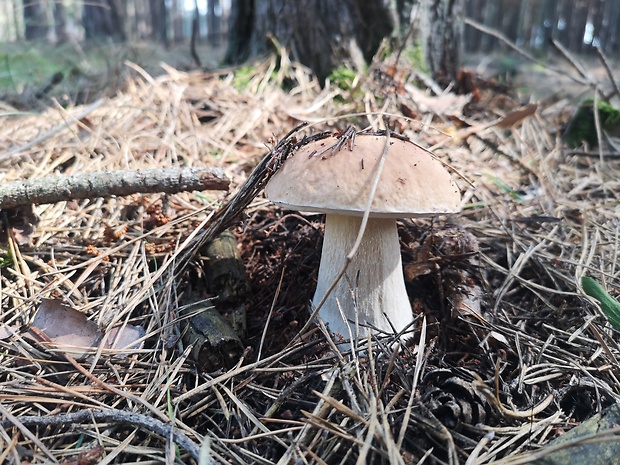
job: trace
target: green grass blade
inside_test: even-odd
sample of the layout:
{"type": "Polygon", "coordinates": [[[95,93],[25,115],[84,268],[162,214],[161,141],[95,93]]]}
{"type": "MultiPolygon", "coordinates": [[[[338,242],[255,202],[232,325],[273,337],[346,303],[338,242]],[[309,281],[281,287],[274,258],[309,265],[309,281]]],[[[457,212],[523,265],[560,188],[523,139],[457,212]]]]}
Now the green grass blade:
{"type": "Polygon", "coordinates": [[[580,280],[584,291],[588,296],[592,297],[598,301],[603,312],[611,324],[615,329],[620,330],[620,303],[615,298],[611,297],[597,281],[589,277],[585,276],[580,280]]]}

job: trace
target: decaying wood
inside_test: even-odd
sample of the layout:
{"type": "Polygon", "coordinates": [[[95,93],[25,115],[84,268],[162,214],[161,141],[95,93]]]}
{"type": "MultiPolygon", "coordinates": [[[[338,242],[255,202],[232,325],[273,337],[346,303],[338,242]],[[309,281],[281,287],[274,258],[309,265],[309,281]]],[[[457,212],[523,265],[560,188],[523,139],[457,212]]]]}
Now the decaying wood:
{"type": "Polygon", "coordinates": [[[204,300],[185,305],[184,314],[191,317],[187,319],[183,339],[184,344],[192,347],[192,357],[204,371],[211,372],[224,367],[229,368],[236,364],[243,351],[243,345],[241,339],[245,337],[246,327],[246,312],[251,301],[250,284],[238,251],[236,239],[232,231],[226,230],[202,249],[206,263],[205,268],[208,294],[215,296],[213,302],[204,300]]]}
{"type": "Polygon", "coordinates": [[[0,208],[9,208],[31,204],[39,204],[99,197],[122,196],[140,193],[153,193],[157,192],[174,193],[193,190],[228,190],[229,181],[222,170],[217,168],[187,168],[170,168],[110,171],[87,173],[64,177],[56,177],[52,176],[43,178],[11,182],[0,185],[0,208]]]}
{"type": "Polygon", "coordinates": [[[204,248],[204,252],[207,260],[205,268],[207,281],[207,289],[210,294],[216,296],[215,307],[226,316],[236,332],[241,338],[245,337],[246,327],[246,312],[251,298],[250,283],[237,248],[237,241],[232,231],[226,230],[204,248]]]}
{"type": "Polygon", "coordinates": [[[186,319],[183,337],[184,344],[192,347],[191,355],[202,371],[211,372],[223,368],[229,368],[235,365],[243,353],[243,346],[239,337],[229,322],[212,304],[209,300],[184,305],[182,314],[190,317],[186,319]]]}
{"type": "MultiPolygon", "coordinates": [[[[592,465],[606,465],[612,463],[617,463],[620,452],[620,405],[614,404],[603,412],[595,415],[583,423],[551,442],[547,446],[529,455],[529,459],[539,456],[541,458],[528,462],[536,465],[560,465],[570,463],[586,463],[592,465]]],[[[515,462],[510,461],[506,463],[518,463],[519,457],[515,457],[515,462]]]]}

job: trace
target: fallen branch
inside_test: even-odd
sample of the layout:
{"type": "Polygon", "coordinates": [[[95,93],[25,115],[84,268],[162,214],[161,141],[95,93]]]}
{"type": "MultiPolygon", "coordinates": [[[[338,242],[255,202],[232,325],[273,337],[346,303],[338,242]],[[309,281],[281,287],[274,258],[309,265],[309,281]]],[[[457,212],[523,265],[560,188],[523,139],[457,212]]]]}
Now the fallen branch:
{"type": "MultiPolygon", "coordinates": [[[[194,460],[198,461],[200,453],[200,446],[194,442],[183,432],[174,428],[171,424],[166,424],[159,420],[146,415],[114,409],[106,409],[102,410],[90,409],[85,409],[74,413],[43,416],[23,416],[17,417],[21,425],[28,426],[53,426],[77,424],[82,424],[97,421],[119,423],[125,423],[137,427],[156,434],[164,438],[172,437],[172,440],[178,445],[187,451],[194,460]]],[[[9,419],[0,421],[0,425],[4,428],[10,427],[14,423],[9,419]]]]}
{"type": "Polygon", "coordinates": [[[157,192],[174,193],[195,190],[226,190],[230,184],[222,169],[216,168],[187,168],[172,168],[110,171],[87,173],[63,177],[48,177],[4,183],[0,186],[0,208],[12,208],[32,204],[40,204],[99,197],[108,197],[114,195],[123,196],[138,193],[152,193],[157,192]]]}

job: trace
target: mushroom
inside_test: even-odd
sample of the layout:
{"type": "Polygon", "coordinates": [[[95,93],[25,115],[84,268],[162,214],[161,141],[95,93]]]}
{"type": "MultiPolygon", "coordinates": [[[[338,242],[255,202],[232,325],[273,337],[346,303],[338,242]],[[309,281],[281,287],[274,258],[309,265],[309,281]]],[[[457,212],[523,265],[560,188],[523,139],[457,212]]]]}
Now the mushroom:
{"type": "MultiPolygon", "coordinates": [[[[392,136],[369,212],[369,216],[362,240],[345,273],[320,308],[319,314],[331,331],[357,340],[366,336],[366,326],[374,333],[401,333],[413,322],[413,313],[405,286],[396,219],[458,212],[461,201],[459,189],[444,166],[429,153],[411,142],[392,136]]],[[[324,238],[316,291],[312,303],[317,307],[345,265],[349,253],[356,241],[375,175],[385,148],[386,136],[359,133],[344,145],[335,134],[303,145],[285,162],[268,183],[265,190],[267,198],[286,209],[301,211],[322,212],[326,214],[324,238]]]]}

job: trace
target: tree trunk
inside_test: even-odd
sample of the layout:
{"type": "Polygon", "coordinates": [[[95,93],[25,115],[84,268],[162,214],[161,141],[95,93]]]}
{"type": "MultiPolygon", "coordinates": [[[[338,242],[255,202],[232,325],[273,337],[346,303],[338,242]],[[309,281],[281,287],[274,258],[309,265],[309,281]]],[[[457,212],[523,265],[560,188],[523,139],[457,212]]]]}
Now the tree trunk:
{"type": "Polygon", "coordinates": [[[171,0],[170,14],[172,26],[172,41],[175,43],[180,43],[185,39],[185,35],[183,27],[183,0],[171,0]]]}
{"type": "Polygon", "coordinates": [[[197,1],[195,1],[194,15],[192,21],[191,30],[190,49],[190,53],[195,63],[198,68],[202,68],[202,65],[200,57],[197,51],[197,42],[199,38],[200,34],[200,24],[199,20],[200,18],[200,14],[197,1]]]}
{"type": "Polygon", "coordinates": [[[159,41],[167,47],[168,45],[167,22],[167,12],[165,2],[165,0],[150,0],[151,28],[152,38],[159,41]]]}
{"type": "Polygon", "coordinates": [[[224,61],[229,64],[238,64],[248,59],[268,53],[272,47],[269,37],[272,36],[291,53],[292,58],[311,68],[322,82],[337,67],[346,64],[351,64],[357,67],[362,66],[364,59],[370,60],[384,37],[391,33],[393,26],[393,20],[388,6],[384,0],[369,0],[362,2],[355,0],[232,0],[228,51],[224,61]]]}
{"type": "Polygon", "coordinates": [[[588,10],[589,2],[584,1],[580,2],[574,2],[574,8],[572,12],[570,36],[569,39],[568,47],[571,51],[579,53],[583,47],[584,33],[588,18],[588,10]]]}
{"type": "Polygon", "coordinates": [[[26,40],[37,40],[46,39],[49,27],[42,0],[28,0],[30,1],[24,2],[23,11],[25,30],[25,36],[26,40]]]}
{"type": "Polygon", "coordinates": [[[126,35],[124,29],[124,16],[120,8],[115,0],[91,0],[84,2],[83,11],[83,24],[85,31],[86,39],[109,38],[122,41],[126,40],[126,35]]]}
{"type": "Polygon", "coordinates": [[[455,81],[462,62],[463,12],[463,0],[426,0],[426,6],[425,17],[422,22],[423,26],[422,41],[425,46],[425,57],[432,76],[438,83],[445,86],[455,81]]]}
{"type": "MultiPolygon", "coordinates": [[[[497,27],[498,22],[498,18],[501,14],[501,10],[499,9],[496,1],[492,0],[486,3],[484,10],[485,23],[493,27],[497,27]]],[[[495,39],[487,34],[483,34],[481,38],[481,47],[480,51],[487,53],[491,52],[493,50],[495,43],[495,39]]]]}
{"type": "Polygon", "coordinates": [[[216,46],[220,45],[221,23],[221,16],[217,14],[217,10],[221,13],[221,6],[219,0],[208,0],[207,5],[207,39],[209,44],[216,46]]]}
{"type": "Polygon", "coordinates": [[[396,9],[395,14],[397,21],[398,33],[401,38],[405,38],[408,32],[410,27],[411,15],[413,8],[417,2],[414,0],[396,0],[396,9]]]}
{"type": "Polygon", "coordinates": [[[54,15],[54,27],[56,43],[63,43],[68,40],[67,23],[67,18],[65,6],[62,0],[54,1],[53,17],[54,15]]]}

